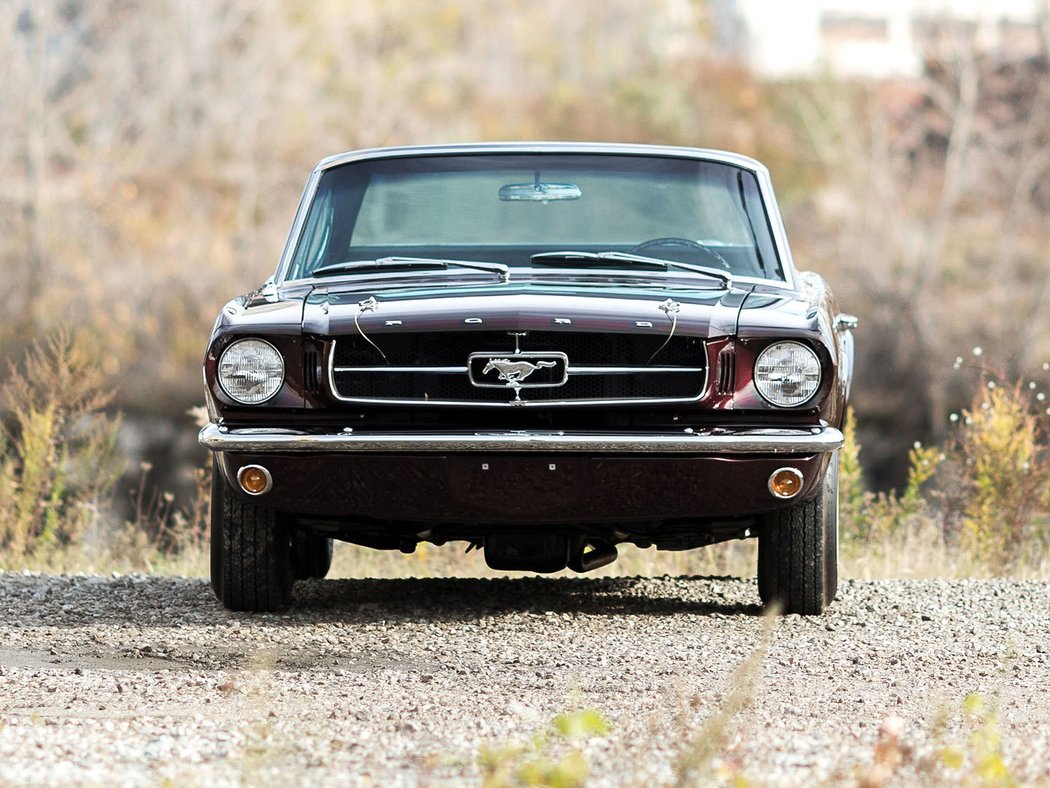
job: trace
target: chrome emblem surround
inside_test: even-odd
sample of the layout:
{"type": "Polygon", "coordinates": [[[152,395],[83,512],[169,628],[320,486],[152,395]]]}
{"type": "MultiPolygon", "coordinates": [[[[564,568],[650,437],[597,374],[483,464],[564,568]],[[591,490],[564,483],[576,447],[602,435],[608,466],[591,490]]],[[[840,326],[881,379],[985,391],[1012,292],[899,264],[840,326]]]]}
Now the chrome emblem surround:
{"type": "Polygon", "coordinates": [[[514,402],[521,402],[521,389],[555,387],[564,385],[568,377],[568,359],[566,354],[557,352],[518,352],[513,354],[501,353],[474,353],[469,356],[468,371],[471,383],[474,387],[495,388],[508,388],[514,391],[514,402]],[[541,369],[554,369],[554,379],[544,382],[526,382],[531,375],[541,369]]]}

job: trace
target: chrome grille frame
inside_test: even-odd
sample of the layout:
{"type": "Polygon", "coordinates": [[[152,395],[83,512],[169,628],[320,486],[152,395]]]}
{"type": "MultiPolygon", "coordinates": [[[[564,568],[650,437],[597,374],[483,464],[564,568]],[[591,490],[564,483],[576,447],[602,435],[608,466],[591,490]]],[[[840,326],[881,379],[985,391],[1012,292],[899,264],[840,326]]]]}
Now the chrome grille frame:
{"type": "MultiPolygon", "coordinates": [[[[585,375],[676,373],[690,374],[703,373],[703,378],[697,394],[691,397],[663,398],[656,397],[541,400],[513,399],[503,402],[472,400],[458,400],[345,396],[341,394],[335,380],[336,373],[393,373],[456,374],[469,375],[469,364],[446,366],[361,366],[335,367],[337,339],[331,339],[328,355],[327,373],[329,394],[340,402],[369,405],[397,405],[417,407],[506,408],[534,408],[663,404],[684,404],[699,402],[706,393],[710,377],[710,366],[705,363],[703,367],[625,366],[573,366],[570,358],[566,366],[566,377],[585,375]]],[[[702,343],[704,350],[703,357],[706,363],[706,343],[702,343]]],[[[508,395],[514,394],[512,387],[506,387],[508,395]]],[[[500,354],[512,359],[515,353],[500,354]]]]}

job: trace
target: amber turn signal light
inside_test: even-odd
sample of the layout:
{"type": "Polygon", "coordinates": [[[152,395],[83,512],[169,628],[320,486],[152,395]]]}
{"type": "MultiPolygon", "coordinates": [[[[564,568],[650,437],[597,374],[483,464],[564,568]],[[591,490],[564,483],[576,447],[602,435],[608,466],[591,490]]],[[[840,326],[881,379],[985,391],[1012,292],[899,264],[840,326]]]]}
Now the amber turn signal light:
{"type": "Polygon", "coordinates": [[[789,499],[795,496],[802,490],[803,478],[801,472],[794,468],[782,468],[775,471],[770,477],[768,483],[768,488],[772,495],[781,499],[789,499]]]}
{"type": "Polygon", "coordinates": [[[237,474],[238,484],[245,493],[255,496],[268,493],[272,486],[272,477],[265,467],[255,465],[241,467],[237,474]]]}

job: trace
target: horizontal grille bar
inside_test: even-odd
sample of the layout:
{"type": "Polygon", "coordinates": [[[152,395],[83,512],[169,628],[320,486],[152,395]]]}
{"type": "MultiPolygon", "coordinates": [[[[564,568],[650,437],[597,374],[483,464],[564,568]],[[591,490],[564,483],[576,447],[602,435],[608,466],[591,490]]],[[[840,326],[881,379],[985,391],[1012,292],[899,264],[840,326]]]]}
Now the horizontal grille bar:
{"type": "MultiPolygon", "coordinates": [[[[570,375],[621,374],[668,373],[704,373],[704,367],[570,367],[566,371],[570,375]]],[[[464,366],[434,367],[409,367],[374,366],[370,367],[334,367],[334,373],[413,373],[440,374],[462,374],[468,372],[468,367],[464,366]]]]}
{"type": "MultiPolygon", "coordinates": [[[[694,367],[705,362],[704,342],[700,337],[674,336],[660,349],[668,337],[664,334],[639,334],[548,331],[526,331],[517,339],[521,353],[546,352],[564,352],[574,366],[648,366],[650,362],[664,366],[683,366],[694,367]]],[[[467,331],[428,333],[419,332],[374,334],[369,336],[382,351],[383,356],[364,338],[355,335],[339,337],[335,349],[335,367],[390,366],[445,366],[464,365],[472,353],[513,353],[516,339],[505,331],[467,331]]]]}

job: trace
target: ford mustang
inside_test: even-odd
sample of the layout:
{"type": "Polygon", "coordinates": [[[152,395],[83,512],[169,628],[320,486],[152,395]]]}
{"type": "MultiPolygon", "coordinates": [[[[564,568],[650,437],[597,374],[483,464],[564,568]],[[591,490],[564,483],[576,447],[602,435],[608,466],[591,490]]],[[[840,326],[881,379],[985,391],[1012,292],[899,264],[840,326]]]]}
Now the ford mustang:
{"type": "Polygon", "coordinates": [[[499,571],[588,571],[616,560],[618,544],[678,551],[746,537],[758,539],[758,592],[763,602],[787,612],[819,614],[837,590],[837,456],[852,370],[852,316],[840,314],[822,277],[796,271],[766,167],[742,155],[704,149],[583,143],[515,143],[371,149],[328,157],[313,169],[275,273],[257,289],[224,305],[208,343],[203,369],[210,420],[199,442],[214,453],[211,518],[211,575],[215,595],[230,610],[275,610],[289,603],[295,579],[321,578],[330,570],[333,540],[410,553],[421,543],[463,542],[499,571]]]}

